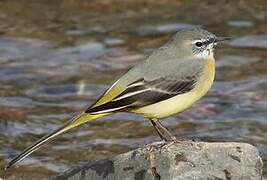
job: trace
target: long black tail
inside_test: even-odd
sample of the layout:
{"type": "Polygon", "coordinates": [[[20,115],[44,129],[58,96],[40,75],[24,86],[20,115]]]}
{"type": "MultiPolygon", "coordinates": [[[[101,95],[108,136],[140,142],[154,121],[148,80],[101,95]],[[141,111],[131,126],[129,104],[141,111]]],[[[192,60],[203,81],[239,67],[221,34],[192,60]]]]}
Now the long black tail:
{"type": "Polygon", "coordinates": [[[90,121],[94,120],[100,117],[105,116],[105,114],[92,115],[84,113],[81,114],[75,117],[68,123],[58,129],[50,134],[49,134],[45,136],[39,140],[34,144],[30,147],[26,149],[20,154],[18,155],[13,159],[5,166],[5,170],[9,169],[11,167],[17,163],[21,161],[29,155],[38,149],[43,145],[53,140],[53,138],[67,131],[84,123],[90,121]]]}

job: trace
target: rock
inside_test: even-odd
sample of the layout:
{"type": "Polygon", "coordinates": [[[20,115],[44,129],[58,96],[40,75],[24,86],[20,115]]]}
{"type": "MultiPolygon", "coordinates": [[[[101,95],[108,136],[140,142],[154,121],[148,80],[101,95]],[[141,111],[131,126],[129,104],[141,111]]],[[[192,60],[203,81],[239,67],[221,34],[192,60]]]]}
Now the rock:
{"type": "Polygon", "coordinates": [[[137,34],[141,36],[158,35],[162,35],[172,33],[178,32],[176,31],[186,28],[201,27],[196,25],[181,23],[174,23],[174,24],[156,25],[151,25],[141,26],[136,29],[137,34]]]}
{"type": "Polygon", "coordinates": [[[99,26],[95,26],[93,27],[84,28],[82,27],[77,27],[77,29],[71,29],[66,31],[65,34],[69,36],[81,36],[93,34],[101,34],[106,33],[110,30],[104,28],[104,27],[99,26]]]}
{"type": "Polygon", "coordinates": [[[237,55],[226,55],[219,58],[219,59],[216,64],[216,67],[239,67],[245,65],[249,65],[255,63],[259,61],[259,59],[255,57],[235,56],[237,55]]]}
{"type": "Polygon", "coordinates": [[[261,35],[256,35],[246,36],[234,39],[234,40],[230,42],[230,45],[234,47],[247,48],[267,48],[267,35],[265,34],[261,35]]]}
{"type": "Polygon", "coordinates": [[[254,22],[250,21],[238,20],[231,20],[233,21],[228,21],[228,24],[229,26],[241,28],[250,27],[254,26],[254,22]]]}
{"type": "Polygon", "coordinates": [[[261,178],[263,163],[256,148],[250,144],[242,143],[208,143],[202,142],[182,143],[184,144],[177,143],[165,144],[161,142],[157,142],[135,150],[110,158],[91,163],[86,164],[68,171],[56,178],[57,180],[61,180],[65,179],[72,180],[88,179],[99,180],[105,179],[112,180],[125,180],[179,180],[235,180],[239,179],[250,180],[260,180],[261,178]]]}
{"type": "Polygon", "coordinates": [[[104,40],[104,44],[111,47],[114,46],[119,46],[124,44],[126,42],[122,39],[116,38],[108,38],[104,40]]]}

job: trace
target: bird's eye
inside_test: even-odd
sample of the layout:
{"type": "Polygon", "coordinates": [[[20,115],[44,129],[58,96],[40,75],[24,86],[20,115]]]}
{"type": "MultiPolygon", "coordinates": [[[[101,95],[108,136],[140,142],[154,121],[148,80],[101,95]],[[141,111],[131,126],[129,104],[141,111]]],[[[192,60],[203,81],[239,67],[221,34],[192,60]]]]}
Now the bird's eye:
{"type": "Polygon", "coordinates": [[[198,47],[200,47],[204,44],[202,42],[198,41],[194,44],[198,47]]]}

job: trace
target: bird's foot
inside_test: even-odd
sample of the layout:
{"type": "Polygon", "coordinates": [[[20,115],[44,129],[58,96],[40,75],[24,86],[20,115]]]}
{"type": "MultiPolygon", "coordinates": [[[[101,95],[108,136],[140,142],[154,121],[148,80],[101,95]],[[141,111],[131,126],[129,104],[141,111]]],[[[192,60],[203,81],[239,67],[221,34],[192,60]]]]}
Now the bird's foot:
{"type": "Polygon", "coordinates": [[[173,138],[166,140],[164,140],[164,144],[163,142],[161,146],[160,145],[161,150],[166,150],[170,147],[175,144],[179,144],[185,146],[193,146],[194,142],[193,144],[193,141],[189,141],[179,140],[174,136],[171,137],[173,138]]]}

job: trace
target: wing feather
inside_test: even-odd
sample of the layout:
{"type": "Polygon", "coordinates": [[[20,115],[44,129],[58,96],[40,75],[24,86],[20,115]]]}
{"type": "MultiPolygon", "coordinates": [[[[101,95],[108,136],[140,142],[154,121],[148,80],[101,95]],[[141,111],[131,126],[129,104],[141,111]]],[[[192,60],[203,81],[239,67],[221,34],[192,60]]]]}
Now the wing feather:
{"type": "Polygon", "coordinates": [[[86,113],[95,114],[114,112],[118,111],[122,111],[126,109],[130,109],[139,108],[148,105],[152,104],[174,97],[174,96],[188,92],[193,89],[197,81],[196,76],[188,76],[177,80],[173,78],[161,78],[151,81],[147,81],[143,78],[136,81],[128,85],[125,90],[115,97],[110,101],[101,105],[97,106],[87,109],[86,113]]]}

